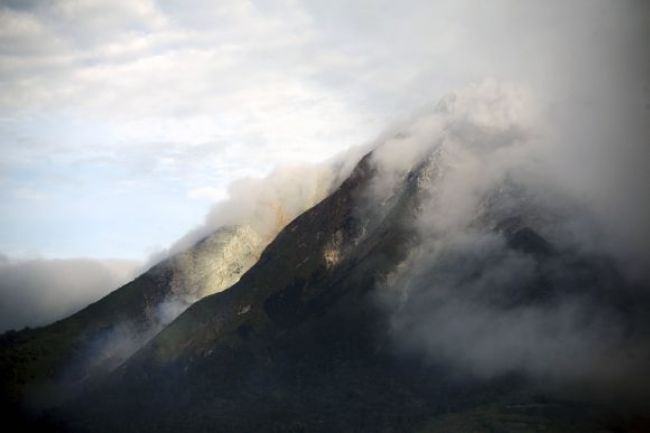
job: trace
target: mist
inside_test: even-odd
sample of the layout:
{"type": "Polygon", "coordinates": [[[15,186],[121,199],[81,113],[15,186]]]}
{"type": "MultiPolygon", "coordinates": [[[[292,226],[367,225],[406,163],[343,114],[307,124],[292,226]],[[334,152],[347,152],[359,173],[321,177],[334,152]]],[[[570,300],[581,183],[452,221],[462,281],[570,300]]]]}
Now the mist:
{"type": "Polygon", "coordinates": [[[367,145],[354,147],[320,163],[309,163],[277,166],[269,175],[262,177],[249,177],[235,180],[228,186],[228,198],[214,204],[206,216],[203,224],[191,230],[172,245],[167,254],[183,250],[222,227],[231,226],[246,226],[251,228],[261,239],[266,246],[286,224],[305,211],[318,203],[340,185],[350,173],[358,161],[367,150],[367,145]]]}
{"type": "Polygon", "coordinates": [[[130,260],[104,260],[84,258],[74,259],[16,259],[3,256],[0,266],[0,331],[45,325],[59,319],[64,318],[109,293],[134,278],[141,268],[142,263],[130,260]]]}
{"type": "Polygon", "coordinates": [[[579,62],[564,64],[563,75],[540,80],[544,73],[553,74],[557,65],[521,81],[485,80],[459,88],[392,128],[377,140],[372,160],[378,172],[367,201],[381,204],[393,196],[410,176],[416,175],[419,199],[417,217],[405,223],[415,236],[410,254],[387,279],[378,299],[391,319],[393,339],[398,350],[423,354],[431,364],[444,365],[460,376],[491,378],[517,373],[547,387],[581,384],[586,389],[604,391],[610,398],[647,396],[647,367],[650,360],[650,343],[647,338],[648,317],[643,307],[627,309],[620,306],[630,302],[646,306],[650,290],[650,215],[648,211],[650,98],[648,92],[649,53],[642,46],[648,30],[638,25],[648,19],[647,8],[639,3],[606,3],[599,9],[574,2],[602,19],[616,15],[617,23],[608,29],[591,22],[578,29],[556,22],[568,46],[551,46],[559,52],[538,52],[534,56],[560,58],[570,50],[582,56],[579,62]],[[596,32],[607,42],[599,45],[581,36],[585,32],[596,32]]]}

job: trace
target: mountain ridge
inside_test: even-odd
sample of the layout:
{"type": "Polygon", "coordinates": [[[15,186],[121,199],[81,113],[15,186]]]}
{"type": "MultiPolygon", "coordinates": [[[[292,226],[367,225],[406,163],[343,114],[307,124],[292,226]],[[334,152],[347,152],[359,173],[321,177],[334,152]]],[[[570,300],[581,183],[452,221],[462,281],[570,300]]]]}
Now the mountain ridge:
{"type": "MultiPolygon", "coordinates": [[[[423,184],[431,180],[431,161],[423,162],[405,176],[401,185],[379,207],[362,205],[377,173],[368,154],[337,191],[287,225],[263,252],[258,262],[229,290],[203,298],[187,310],[102,383],[67,408],[72,431],[138,430],[149,427],[153,418],[159,431],[171,431],[180,428],[196,431],[326,432],[331,431],[425,431],[448,413],[490,409],[484,423],[502,425],[491,411],[512,413],[509,405],[539,405],[542,413],[507,415],[531,423],[536,416],[538,424],[560,430],[587,431],[605,428],[614,416],[611,408],[594,409],[593,403],[572,403],[534,386],[523,374],[511,373],[484,379],[458,376],[446,363],[432,362],[416,352],[402,353],[391,335],[394,325],[379,301],[377,289],[408,255],[415,236],[410,223],[419,211],[423,184]],[[332,242],[349,247],[349,251],[329,253],[332,242]],[[124,418],[115,420],[110,413],[120,413],[124,418]]],[[[501,220],[491,231],[505,237],[506,248],[542,263],[555,255],[554,247],[517,216],[501,220]]],[[[536,304],[545,302],[537,293],[538,283],[532,283],[530,293],[508,303],[536,304]]]]}
{"type": "MultiPolygon", "coordinates": [[[[468,94],[446,99],[433,110],[384,138],[355,165],[350,175],[313,206],[303,210],[266,243],[236,239],[233,250],[251,266],[226,258],[229,243],[204,239],[150,271],[68,322],[84,328],[83,320],[132,314],[142,319],[142,329],[156,329],[126,355],[83,380],[64,398],[54,398],[39,420],[47,428],[73,432],[154,431],[296,433],[362,432],[505,431],[633,432],[648,426],[645,411],[647,361],[650,357],[650,301],[646,282],[632,280],[611,250],[593,248],[584,240],[598,235],[589,224],[590,213],[573,198],[532,176],[518,165],[530,157],[524,114],[481,97],[482,92],[472,88],[468,94]],[[179,315],[159,328],[147,327],[172,292],[180,302],[179,315]],[[216,256],[199,253],[212,245],[225,245],[216,256]],[[214,282],[233,282],[226,291],[215,291],[214,282]],[[180,263],[181,272],[175,274],[172,263],[180,263]],[[108,314],[93,314],[105,307],[108,314]]],[[[50,374],[52,365],[36,351],[21,354],[6,340],[0,354],[10,373],[3,378],[19,390],[31,373],[50,374]],[[34,355],[26,369],[19,372],[21,357],[34,355]]],[[[87,367],[66,364],[69,349],[83,332],[73,327],[71,336],[50,334],[47,328],[35,332],[42,344],[62,339],[57,362],[81,376],[87,367]]],[[[261,209],[274,215],[274,206],[261,209]]]]}

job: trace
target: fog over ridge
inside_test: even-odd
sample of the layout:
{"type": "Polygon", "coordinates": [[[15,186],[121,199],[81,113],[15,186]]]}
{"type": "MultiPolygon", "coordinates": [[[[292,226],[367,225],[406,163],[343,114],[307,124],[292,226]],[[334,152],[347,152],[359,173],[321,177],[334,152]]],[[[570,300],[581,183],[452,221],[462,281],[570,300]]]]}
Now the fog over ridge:
{"type": "MultiPolygon", "coordinates": [[[[645,175],[640,179],[617,160],[608,160],[613,143],[574,141],[592,136],[580,131],[581,124],[570,130],[560,128],[541,99],[524,87],[490,80],[453,92],[430,110],[424,111],[379,142],[372,158],[378,173],[368,200],[379,204],[400,191],[399,185],[414,172],[418,174],[419,208],[414,221],[405,221],[414,233],[413,248],[405,261],[388,277],[378,297],[390,318],[397,349],[426,354],[433,364],[445,364],[457,373],[489,378],[515,373],[526,375],[548,386],[575,383],[608,390],[615,395],[645,395],[647,383],[633,379],[643,376],[650,354],[650,345],[643,333],[648,325],[645,313],[620,307],[631,299],[648,300],[650,282],[643,274],[649,258],[645,253],[649,221],[630,217],[646,210],[645,175]],[[606,162],[622,177],[605,184],[597,168],[606,162]],[[589,152],[589,159],[582,159],[575,149],[589,152]],[[611,219],[610,209],[614,208],[622,218],[611,219]],[[580,177],[574,177],[573,167],[581,166],[580,177]],[[620,201],[622,195],[632,200],[620,201]]],[[[630,134],[628,144],[638,158],[644,157],[643,135],[630,134]]]]}

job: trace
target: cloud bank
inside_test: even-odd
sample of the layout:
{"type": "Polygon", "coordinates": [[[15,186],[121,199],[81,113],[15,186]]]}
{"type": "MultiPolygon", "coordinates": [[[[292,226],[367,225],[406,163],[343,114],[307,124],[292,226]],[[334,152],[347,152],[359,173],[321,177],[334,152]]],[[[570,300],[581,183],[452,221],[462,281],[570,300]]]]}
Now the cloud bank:
{"type": "Polygon", "coordinates": [[[20,329],[26,326],[32,327],[44,325],[67,316],[102,297],[133,278],[140,269],[141,263],[125,260],[67,259],[15,259],[4,257],[0,262],[0,332],[10,329],[20,329]]]}
{"type": "MultiPolygon", "coordinates": [[[[647,366],[650,359],[650,342],[645,334],[650,321],[646,311],[650,295],[647,244],[650,220],[636,217],[646,215],[648,202],[645,190],[649,176],[611,157],[613,147],[635,152],[627,157],[644,158],[643,134],[636,116],[623,121],[629,128],[619,141],[587,140],[595,136],[610,134],[609,125],[594,124],[585,132],[581,123],[564,129],[527,87],[489,81],[458,90],[381,138],[372,159],[378,171],[368,201],[380,204],[399,192],[404,182],[416,175],[419,200],[417,214],[413,221],[405,221],[415,236],[409,257],[389,276],[379,296],[389,315],[397,348],[422,354],[433,364],[444,365],[461,376],[490,378],[519,373],[549,387],[580,383],[588,390],[598,389],[611,398],[647,395],[647,366]],[[606,163],[617,174],[615,183],[596,169],[606,163]],[[613,207],[620,218],[610,218],[613,207]]],[[[584,108],[586,117],[594,114],[584,108]]]]}

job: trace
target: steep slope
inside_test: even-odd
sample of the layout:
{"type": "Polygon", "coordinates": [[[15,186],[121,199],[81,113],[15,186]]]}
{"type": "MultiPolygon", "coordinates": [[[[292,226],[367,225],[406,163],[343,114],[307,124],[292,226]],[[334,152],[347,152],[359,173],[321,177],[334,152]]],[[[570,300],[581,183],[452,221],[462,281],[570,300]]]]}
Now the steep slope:
{"type": "Polygon", "coordinates": [[[255,233],[244,227],[224,227],[198,243],[192,248],[163,261],[129,283],[68,318],[46,327],[2,334],[0,344],[0,378],[3,400],[19,404],[22,400],[37,406],[55,404],[71,395],[89,379],[107,373],[120,364],[189,305],[206,294],[220,291],[232,285],[257,260],[264,245],[255,233]]]}
{"type": "Polygon", "coordinates": [[[188,233],[170,248],[174,254],[156,265],[135,280],[68,318],[42,328],[8,332],[0,336],[0,401],[13,412],[20,412],[19,407],[26,407],[30,410],[56,405],[76,394],[91,382],[113,370],[192,303],[206,295],[226,289],[257,261],[263,249],[290,220],[322,199],[345,179],[359,156],[352,150],[344,160],[332,160],[319,165],[280,168],[261,179],[243,179],[232,184],[229,199],[215,205],[206,218],[204,224],[188,233]]]}
{"type": "MultiPolygon", "coordinates": [[[[441,427],[453,431],[493,431],[526,431],[526,426],[553,431],[607,431],[609,423],[626,430],[626,420],[613,417],[611,407],[594,408],[593,403],[578,404],[547,396],[523,375],[515,372],[484,378],[454,373],[454,367],[418,351],[400,350],[394,331],[405,323],[386,309],[382,298],[396,295],[382,290],[418,244],[413,225],[428,193],[422,188],[438,176],[440,169],[439,156],[435,152],[400,180],[399,186],[379,203],[371,199],[377,171],[370,155],[363,159],[351,176],[335,193],[288,225],[266,249],[257,263],[229,290],[198,301],[112,375],[58,414],[68,421],[66,428],[76,431],[128,431],[315,432],[438,431],[441,427]]],[[[512,305],[546,302],[547,297],[538,291],[586,290],[591,282],[603,280],[593,299],[622,280],[586,257],[579,264],[555,253],[552,246],[527,224],[526,216],[514,215],[490,205],[494,195],[489,192],[484,200],[486,213],[475,218],[475,225],[482,221],[484,231],[504,239],[504,248],[543,265],[552,255],[559,277],[545,276],[546,267],[513,298],[510,286],[496,287],[487,302],[508,308],[512,305]],[[563,279],[588,263],[586,277],[563,279]]],[[[470,275],[490,272],[491,263],[469,269],[470,275]]],[[[397,311],[416,311],[418,304],[400,303],[397,311]]],[[[452,258],[458,266],[467,256],[452,258]]]]}
{"type": "MultiPolygon", "coordinates": [[[[380,342],[374,335],[382,329],[381,318],[366,298],[374,286],[400,259],[409,240],[408,231],[399,229],[397,222],[413,209],[414,187],[409,183],[393,203],[387,203],[383,218],[368,227],[369,215],[357,215],[355,211],[372,177],[367,157],[338,191],[288,225],[265,251],[257,264],[231,289],[198,302],[106,381],[93,395],[100,400],[85,408],[91,412],[90,419],[101,419],[106,414],[94,412],[108,407],[123,413],[125,424],[106,425],[107,429],[122,428],[143,429],[154,414],[164,428],[175,428],[182,422],[188,430],[216,425],[234,429],[272,428],[274,420],[281,424],[314,416],[317,424],[332,416],[327,410],[320,414],[309,413],[309,407],[320,402],[335,404],[342,393],[354,392],[339,382],[356,376],[359,392],[365,393],[369,385],[376,387],[377,404],[389,406],[396,398],[382,389],[396,379],[388,377],[372,385],[382,368],[372,360],[380,342]],[[218,419],[193,420],[184,415],[188,411],[209,418],[214,414],[218,419]],[[143,406],[131,404],[146,396],[149,402],[143,406]],[[297,407],[286,407],[287,398],[296,403],[304,399],[297,407]],[[160,418],[159,407],[167,407],[167,414],[160,418]],[[245,417],[240,411],[245,405],[250,411],[245,417]],[[317,387],[321,395],[309,396],[317,387]]],[[[405,388],[402,409],[392,408],[393,416],[407,416],[414,397],[405,388]]],[[[355,410],[348,414],[338,414],[338,422],[344,425],[357,415],[355,410]]]]}

